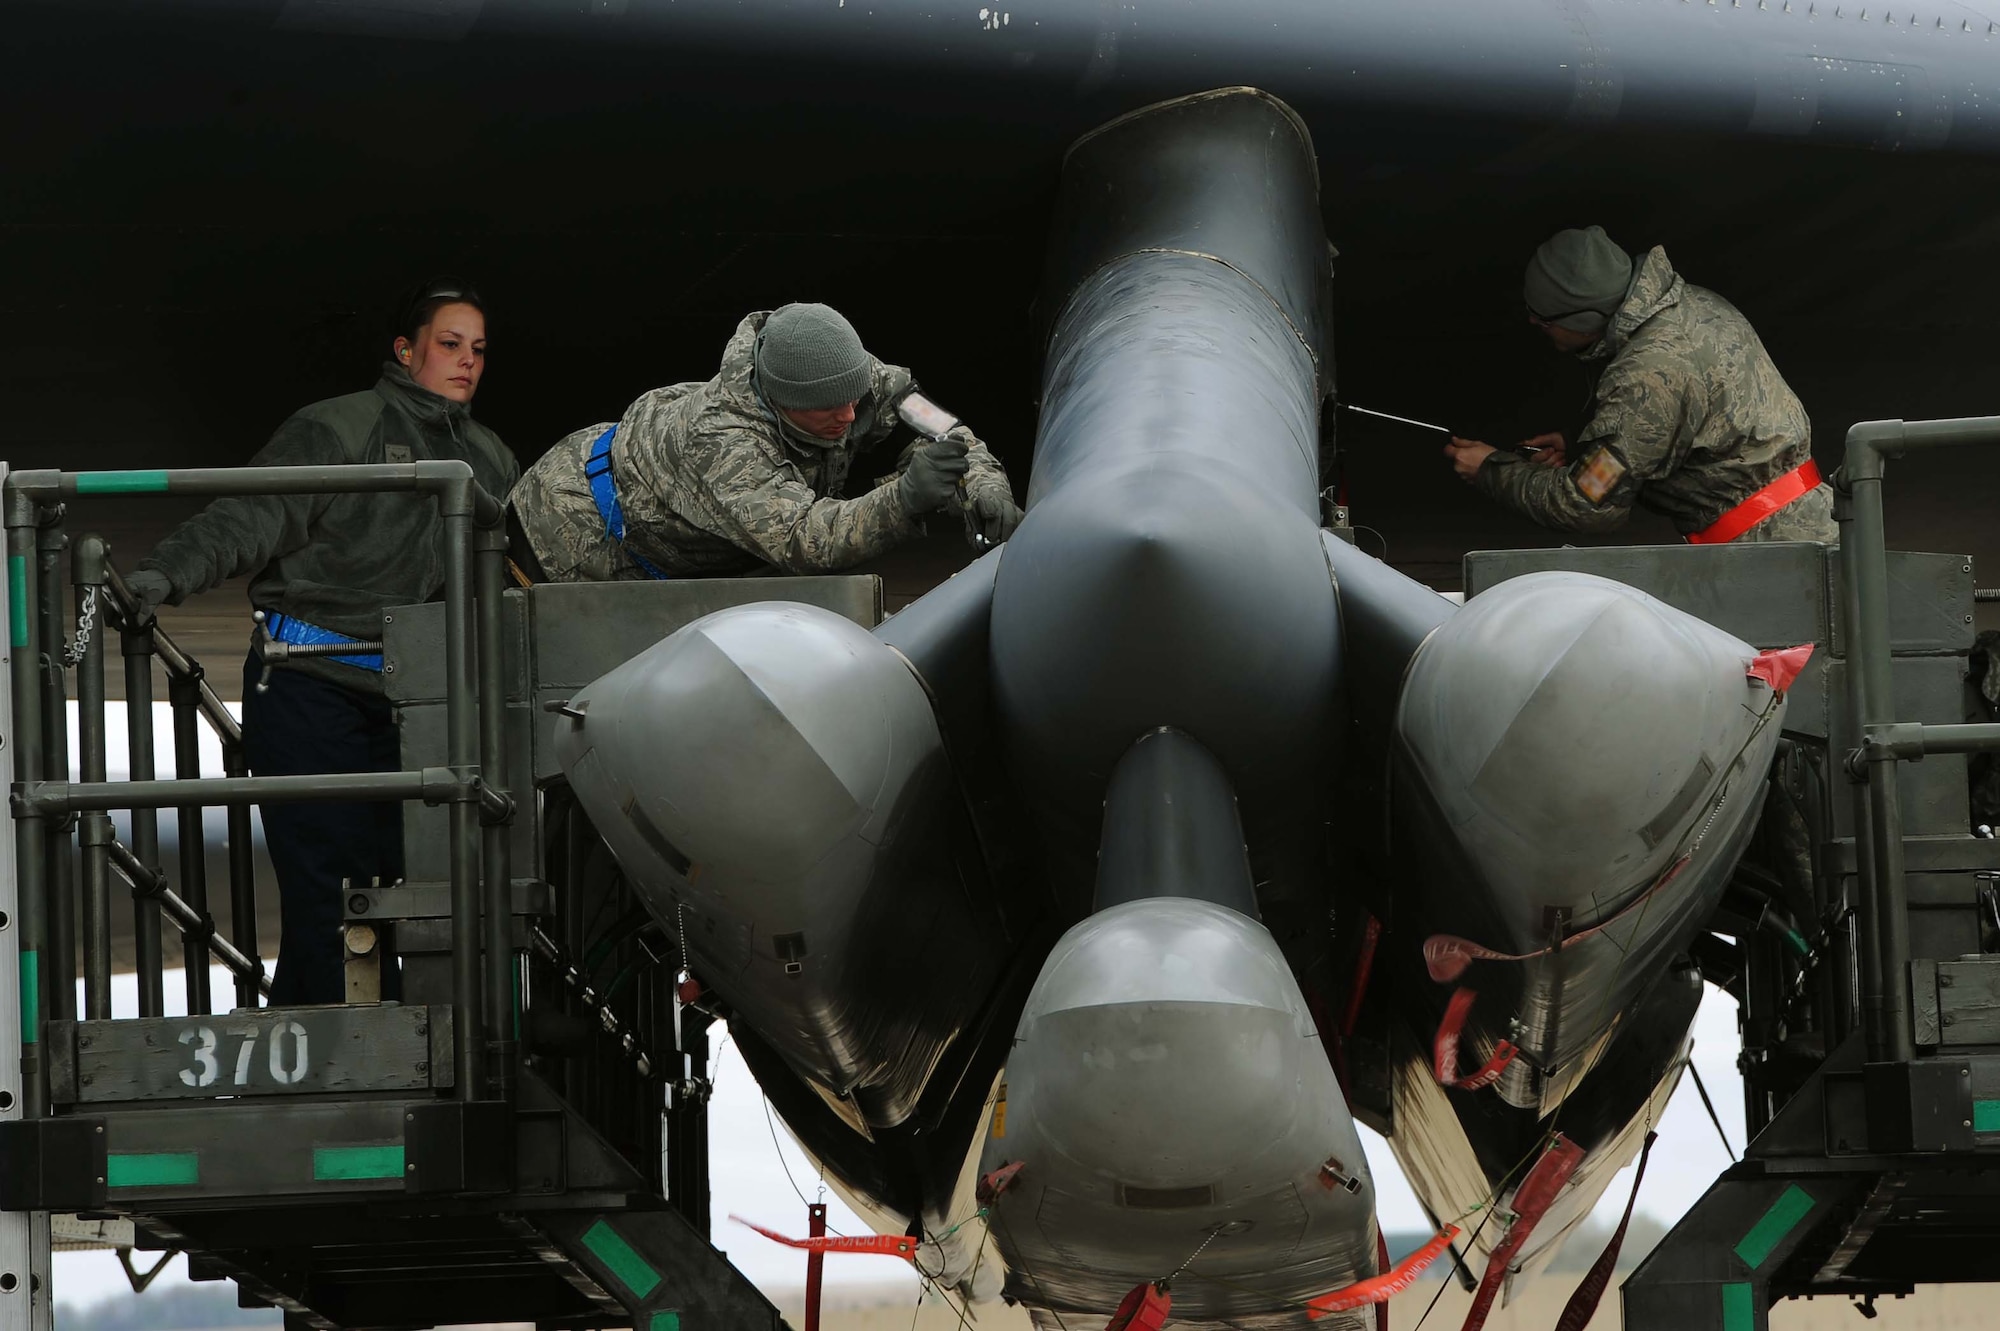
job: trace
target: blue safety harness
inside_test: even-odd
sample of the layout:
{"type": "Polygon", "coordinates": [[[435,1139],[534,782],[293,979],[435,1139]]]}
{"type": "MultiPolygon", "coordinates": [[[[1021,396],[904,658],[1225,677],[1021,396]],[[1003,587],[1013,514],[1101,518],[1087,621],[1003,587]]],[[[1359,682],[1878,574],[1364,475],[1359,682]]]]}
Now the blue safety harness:
{"type": "Polygon", "coordinates": [[[641,570],[655,580],[667,580],[669,575],[625,545],[626,524],[611,469],[611,450],[616,428],[615,424],[595,440],[585,466],[585,475],[589,482],[595,503],[606,528],[607,536],[625,552],[641,570]]]}
{"type": "MultiPolygon", "coordinates": [[[[361,640],[323,628],[284,614],[267,612],[264,625],[272,639],[294,645],[311,645],[357,643],[361,640]]],[[[383,670],[383,657],[378,653],[352,655],[340,654],[322,658],[362,669],[378,672],[383,670]]]]}

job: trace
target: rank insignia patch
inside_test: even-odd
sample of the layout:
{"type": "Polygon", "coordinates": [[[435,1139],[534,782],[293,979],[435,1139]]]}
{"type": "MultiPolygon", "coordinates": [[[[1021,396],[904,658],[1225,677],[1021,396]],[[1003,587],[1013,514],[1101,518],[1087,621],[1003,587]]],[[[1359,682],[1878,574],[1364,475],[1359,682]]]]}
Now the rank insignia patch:
{"type": "Polygon", "coordinates": [[[1572,478],[1580,492],[1593,504],[1601,504],[1613,491],[1626,474],[1627,466],[1617,450],[1608,445],[1600,445],[1580,459],[1572,473],[1572,478]]]}

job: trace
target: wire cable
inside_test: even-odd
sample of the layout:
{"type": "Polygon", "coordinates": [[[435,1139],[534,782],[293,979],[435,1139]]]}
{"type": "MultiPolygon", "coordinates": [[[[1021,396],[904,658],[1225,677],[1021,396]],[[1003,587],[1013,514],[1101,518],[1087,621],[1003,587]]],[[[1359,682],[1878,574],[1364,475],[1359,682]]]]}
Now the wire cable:
{"type": "Polygon", "coordinates": [[[1738,1158],[1731,1145],[1697,1067],[1690,1054],[1686,1065],[1702,1102],[1732,1163],[1736,1162],[1738,1158]]]}

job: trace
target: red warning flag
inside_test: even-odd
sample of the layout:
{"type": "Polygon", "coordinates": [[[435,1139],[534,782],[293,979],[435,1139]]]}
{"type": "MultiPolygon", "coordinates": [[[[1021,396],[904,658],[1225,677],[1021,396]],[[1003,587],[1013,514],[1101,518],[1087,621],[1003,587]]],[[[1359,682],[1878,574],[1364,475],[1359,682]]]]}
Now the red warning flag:
{"type": "Polygon", "coordinates": [[[1764,680],[1778,694],[1783,695],[1807,664],[1814,652],[1814,644],[1805,644],[1785,649],[1771,649],[1762,651],[1746,666],[1746,677],[1764,680]]]}

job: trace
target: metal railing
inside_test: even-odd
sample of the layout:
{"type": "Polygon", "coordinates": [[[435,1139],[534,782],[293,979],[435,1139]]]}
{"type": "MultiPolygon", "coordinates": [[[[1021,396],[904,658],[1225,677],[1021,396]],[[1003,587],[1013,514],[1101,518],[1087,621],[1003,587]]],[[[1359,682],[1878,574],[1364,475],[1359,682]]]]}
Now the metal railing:
{"type": "Polygon", "coordinates": [[[259,959],[249,805],[292,801],[413,801],[448,806],[455,1093],[461,1100],[508,1099],[514,1079],[513,966],[480,962],[512,952],[509,824],[514,814],[505,772],[502,607],[505,543],[499,502],[479,488],[466,462],[117,472],[20,471],[4,485],[15,783],[13,789],[22,974],[23,1112],[43,1117],[52,1109],[43,1025],[74,1014],[74,955],[82,943],[85,1018],[111,1018],[111,886],[114,876],[129,884],[134,902],[140,1017],[162,1015],[165,917],[182,933],[190,1014],[209,1013],[208,967],[212,956],[235,974],[238,1005],[253,1006],[268,988],[259,959]],[[447,765],[414,771],[250,776],[240,726],[209,684],[200,664],[155,624],[140,621],[131,593],[94,535],[76,541],[69,563],[78,612],[75,646],[66,650],[62,565],[64,501],[97,494],[237,496],[414,492],[435,499],[443,519],[447,765]],[[106,621],[117,613],[125,676],[131,780],[111,781],[107,768],[106,621]],[[231,926],[226,940],[209,917],[202,811],[226,807],[231,926]],[[152,659],[165,667],[173,724],[175,776],[157,777],[153,739],[152,659]],[[178,811],[181,887],[174,891],[159,863],[158,810],[178,811]],[[66,666],[77,670],[78,779],[72,779],[68,758],[66,666]],[[203,776],[198,744],[202,720],[222,742],[223,776],[203,776]],[[116,840],[111,810],[131,810],[131,845],[116,840]]]}
{"type": "Polygon", "coordinates": [[[1935,725],[1896,721],[1892,686],[1888,564],[1882,489],[1886,459],[1916,450],[2000,444],[2000,416],[1918,422],[1880,421],[1855,424],[1847,433],[1845,458],[1832,483],[1842,500],[1840,549],[1851,660],[1848,706],[1860,747],[1847,756],[1848,773],[1856,780],[1857,853],[1862,954],[1863,1021],[1868,1057],[1872,1062],[1908,1062],[1916,1056],[1908,979],[1910,964],[1909,905],[1897,764],[1932,754],[2000,751],[2000,725],[1935,725]]]}

